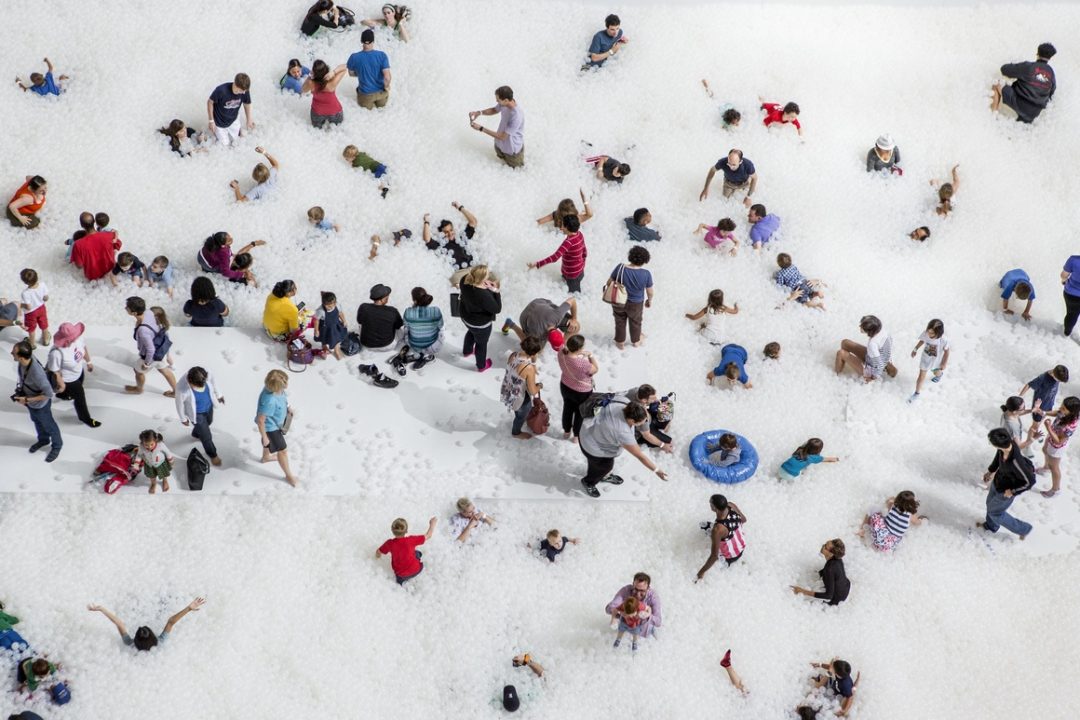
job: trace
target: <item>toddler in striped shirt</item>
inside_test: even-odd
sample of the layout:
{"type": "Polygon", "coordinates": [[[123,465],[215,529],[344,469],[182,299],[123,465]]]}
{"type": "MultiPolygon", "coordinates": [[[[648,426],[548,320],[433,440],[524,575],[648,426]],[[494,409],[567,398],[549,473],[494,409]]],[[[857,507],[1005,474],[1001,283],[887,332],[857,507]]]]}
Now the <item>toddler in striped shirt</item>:
{"type": "Polygon", "coordinates": [[[917,515],[919,504],[913,492],[904,490],[886,501],[886,513],[877,512],[864,516],[863,527],[859,532],[860,537],[865,537],[866,527],[869,527],[873,547],[878,550],[885,551],[893,550],[902,540],[910,525],[919,525],[926,517],[917,515]]]}

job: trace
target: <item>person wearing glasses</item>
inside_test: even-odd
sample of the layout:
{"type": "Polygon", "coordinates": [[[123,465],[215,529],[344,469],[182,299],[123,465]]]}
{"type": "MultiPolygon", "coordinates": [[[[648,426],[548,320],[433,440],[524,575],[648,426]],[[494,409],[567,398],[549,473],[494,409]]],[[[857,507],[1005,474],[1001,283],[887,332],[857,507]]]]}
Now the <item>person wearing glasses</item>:
{"type": "Polygon", "coordinates": [[[639,572],[634,575],[632,584],[626,585],[619,590],[605,609],[605,613],[610,617],[615,609],[619,607],[631,596],[649,606],[652,612],[649,618],[643,621],[644,627],[641,632],[641,637],[651,637],[662,624],[661,602],[657,592],[651,588],[651,579],[649,575],[643,572],[639,572]]]}

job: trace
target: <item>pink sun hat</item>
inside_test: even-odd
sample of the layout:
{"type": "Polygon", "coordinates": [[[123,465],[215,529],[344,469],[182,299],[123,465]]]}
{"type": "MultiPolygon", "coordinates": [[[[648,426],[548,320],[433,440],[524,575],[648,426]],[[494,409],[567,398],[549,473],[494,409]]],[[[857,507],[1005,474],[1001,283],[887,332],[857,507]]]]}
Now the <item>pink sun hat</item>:
{"type": "Polygon", "coordinates": [[[63,348],[67,347],[81,336],[85,330],[84,324],[80,322],[74,324],[65,322],[60,325],[53,337],[53,343],[58,347],[63,348]]]}

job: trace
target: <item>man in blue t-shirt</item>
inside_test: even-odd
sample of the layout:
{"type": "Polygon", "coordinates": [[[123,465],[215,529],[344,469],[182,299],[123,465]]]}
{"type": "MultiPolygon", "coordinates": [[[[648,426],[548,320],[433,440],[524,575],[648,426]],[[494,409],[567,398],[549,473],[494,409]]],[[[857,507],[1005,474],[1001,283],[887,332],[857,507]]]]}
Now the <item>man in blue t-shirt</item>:
{"type": "Polygon", "coordinates": [[[255,128],[251,111],[250,78],[246,73],[238,73],[232,82],[217,86],[207,100],[208,128],[222,145],[228,146],[238,141],[241,133],[241,125],[236,122],[242,106],[245,116],[244,127],[249,131],[255,128]]]}
{"type": "Polygon", "coordinates": [[[749,159],[745,159],[741,150],[737,149],[731,149],[726,159],[722,158],[709,170],[704,187],[699,196],[699,201],[704,201],[708,196],[710,184],[718,170],[724,174],[723,193],[725,198],[731,197],[736,190],[747,190],[744,200],[744,205],[749,208],[752,204],[751,198],[756,188],[757,179],[755,167],[749,159]]]}
{"type": "Polygon", "coordinates": [[[351,55],[346,63],[350,76],[358,77],[357,101],[360,106],[366,109],[380,108],[385,106],[388,100],[391,83],[391,73],[388,58],[384,52],[374,49],[374,32],[369,28],[361,33],[362,50],[351,55]]]}
{"type": "Polygon", "coordinates": [[[611,14],[605,18],[605,30],[599,31],[594,35],[588,51],[588,60],[582,69],[586,70],[590,68],[602,66],[609,58],[613,57],[628,40],[624,36],[620,27],[621,21],[617,15],[611,14]]]}
{"type": "Polygon", "coordinates": [[[766,207],[761,204],[755,204],[750,207],[748,215],[748,221],[752,226],[749,233],[752,246],[757,250],[770,241],[780,227],[780,218],[776,215],[767,213],[766,207]]]}
{"type": "Polygon", "coordinates": [[[1014,269],[1007,272],[999,281],[999,285],[1002,289],[1001,295],[1004,313],[1010,315],[1015,313],[1009,307],[1010,298],[1014,294],[1021,300],[1028,301],[1022,313],[1023,320],[1031,320],[1030,312],[1033,302],[1036,297],[1035,291],[1027,273],[1021,269],[1014,269]]]}

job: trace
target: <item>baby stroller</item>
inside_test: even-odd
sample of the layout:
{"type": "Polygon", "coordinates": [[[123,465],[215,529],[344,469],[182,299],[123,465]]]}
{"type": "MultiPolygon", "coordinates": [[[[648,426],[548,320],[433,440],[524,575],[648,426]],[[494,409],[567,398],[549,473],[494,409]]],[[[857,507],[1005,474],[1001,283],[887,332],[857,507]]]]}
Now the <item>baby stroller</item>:
{"type": "Polygon", "coordinates": [[[92,478],[92,482],[104,481],[103,489],[106,494],[114,494],[123,486],[131,482],[134,478],[131,468],[137,451],[137,445],[129,444],[120,448],[116,448],[107,452],[96,469],[92,478]]]}

